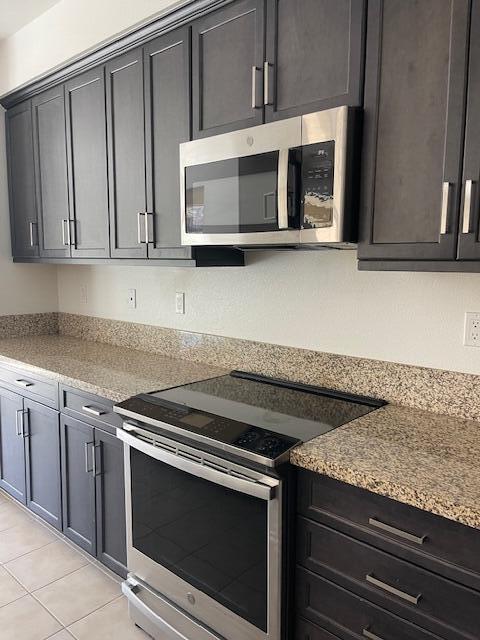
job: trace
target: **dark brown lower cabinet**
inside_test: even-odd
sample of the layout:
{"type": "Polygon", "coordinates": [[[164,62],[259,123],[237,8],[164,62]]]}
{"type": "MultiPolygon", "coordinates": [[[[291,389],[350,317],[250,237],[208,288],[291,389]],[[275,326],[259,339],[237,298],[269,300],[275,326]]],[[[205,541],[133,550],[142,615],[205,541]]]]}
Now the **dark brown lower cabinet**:
{"type": "Polygon", "coordinates": [[[480,636],[480,576],[477,570],[479,531],[392,500],[312,472],[301,471],[299,475],[295,590],[296,596],[296,640],[361,639],[380,640],[477,640],[480,636]]]}
{"type": "Polygon", "coordinates": [[[20,426],[23,409],[23,398],[19,395],[0,387],[0,487],[22,503],[26,504],[25,467],[25,449],[20,426]]]}
{"type": "Polygon", "coordinates": [[[25,417],[24,426],[26,494],[26,504],[29,509],[50,524],[60,530],[62,529],[61,490],[59,412],[31,400],[25,399],[24,404],[25,417]]]}
{"type": "Polygon", "coordinates": [[[94,429],[90,426],[75,419],[62,416],[61,421],[62,482],[63,531],[66,536],[90,554],[95,555],[96,551],[95,530],[95,478],[93,474],[94,429]]]}
{"type": "Polygon", "coordinates": [[[63,533],[90,554],[97,557],[101,562],[120,575],[126,575],[126,549],[123,447],[116,437],[88,424],[62,414],[61,423],[63,533]]]}
{"type": "Polygon", "coordinates": [[[96,478],[96,555],[101,562],[120,575],[126,575],[126,529],[123,443],[116,437],[99,429],[95,429],[95,449],[97,473],[96,478]]]}
{"type": "Polygon", "coordinates": [[[338,636],[334,635],[318,626],[303,618],[298,617],[296,621],[295,632],[295,640],[338,640],[338,636]]]}

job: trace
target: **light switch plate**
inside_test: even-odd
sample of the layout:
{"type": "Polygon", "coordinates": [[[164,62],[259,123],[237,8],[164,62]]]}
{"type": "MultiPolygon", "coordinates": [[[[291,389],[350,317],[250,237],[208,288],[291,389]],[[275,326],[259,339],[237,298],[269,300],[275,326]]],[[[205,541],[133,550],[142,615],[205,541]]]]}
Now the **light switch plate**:
{"type": "Polygon", "coordinates": [[[81,303],[83,304],[87,304],[88,300],[87,289],[86,285],[81,285],[80,290],[80,295],[81,303]]]}
{"type": "Polygon", "coordinates": [[[480,347],[480,313],[476,312],[466,312],[465,319],[464,345],[469,346],[480,347]]]}
{"type": "Polygon", "coordinates": [[[185,293],[183,292],[176,292],[175,297],[175,310],[177,314],[185,314],[185,293]]]}

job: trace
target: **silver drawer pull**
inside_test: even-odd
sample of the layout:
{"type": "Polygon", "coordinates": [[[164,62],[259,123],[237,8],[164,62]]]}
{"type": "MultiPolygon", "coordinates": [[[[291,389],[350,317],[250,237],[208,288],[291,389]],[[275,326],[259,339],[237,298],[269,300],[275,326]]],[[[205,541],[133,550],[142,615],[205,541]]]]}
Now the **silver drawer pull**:
{"type": "Polygon", "coordinates": [[[98,417],[107,413],[107,412],[88,405],[84,405],[83,407],[82,405],[82,410],[85,412],[98,417]]]}
{"type": "Polygon", "coordinates": [[[21,386],[26,388],[32,386],[34,386],[34,383],[31,382],[23,379],[17,379],[16,378],[15,383],[21,386]]]}
{"type": "Polygon", "coordinates": [[[404,531],[389,525],[378,520],[374,518],[369,518],[368,524],[372,526],[382,530],[414,543],[419,544],[423,544],[427,538],[426,535],[420,537],[404,531]]]}
{"type": "Polygon", "coordinates": [[[371,584],[414,605],[417,605],[421,598],[421,594],[413,596],[394,587],[376,578],[371,574],[366,574],[366,581],[371,584]]]}
{"type": "Polygon", "coordinates": [[[368,628],[364,628],[362,631],[362,635],[370,640],[384,640],[381,637],[371,632],[368,628]]]}

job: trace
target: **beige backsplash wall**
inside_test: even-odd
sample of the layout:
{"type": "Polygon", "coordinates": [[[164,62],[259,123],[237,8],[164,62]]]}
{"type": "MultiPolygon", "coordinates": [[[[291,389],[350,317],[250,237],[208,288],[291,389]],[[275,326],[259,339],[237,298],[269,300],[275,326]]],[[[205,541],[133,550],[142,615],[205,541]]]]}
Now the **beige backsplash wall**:
{"type": "Polygon", "coordinates": [[[217,335],[242,338],[321,351],[472,373],[480,374],[480,349],[463,346],[464,311],[480,311],[480,274],[454,274],[357,272],[356,252],[249,253],[247,268],[182,269],[145,267],[86,267],[64,266],[58,268],[59,311],[136,322],[217,335]],[[186,314],[181,316],[175,313],[175,291],[186,293],[186,314]],[[137,290],[137,310],[128,309],[126,300],[129,287],[137,290]],[[87,303],[82,303],[81,286],[86,287],[87,303]]]}

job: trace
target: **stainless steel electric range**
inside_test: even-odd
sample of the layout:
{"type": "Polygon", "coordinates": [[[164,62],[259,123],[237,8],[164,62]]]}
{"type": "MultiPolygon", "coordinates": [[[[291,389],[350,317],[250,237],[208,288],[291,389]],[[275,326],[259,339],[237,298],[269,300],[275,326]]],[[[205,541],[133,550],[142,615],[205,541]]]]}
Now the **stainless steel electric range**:
{"type": "Polygon", "coordinates": [[[117,431],[125,446],[128,576],[123,586],[132,619],[156,640],[286,640],[289,632],[289,578],[292,553],[292,530],[295,488],[294,471],[288,462],[291,450],[296,446],[365,414],[386,403],[381,401],[234,371],[230,374],[154,393],[139,395],[117,405],[114,410],[124,417],[123,428],[117,431]]]}

